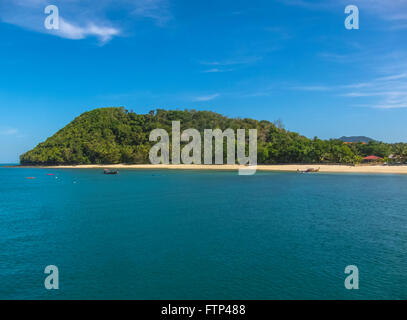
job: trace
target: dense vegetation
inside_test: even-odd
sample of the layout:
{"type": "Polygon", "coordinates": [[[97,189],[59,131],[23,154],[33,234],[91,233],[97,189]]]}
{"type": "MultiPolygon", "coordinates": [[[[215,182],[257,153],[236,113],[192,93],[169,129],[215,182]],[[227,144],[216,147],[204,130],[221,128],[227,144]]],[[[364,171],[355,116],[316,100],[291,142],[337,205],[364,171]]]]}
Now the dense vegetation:
{"type": "Polygon", "coordinates": [[[367,144],[359,143],[346,144],[340,140],[321,140],[317,138],[309,139],[296,133],[285,130],[279,122],[275,123],[250,119],[232,119],[213,112],[192,110],[188,111],[172,111],[160,110],[152,111],[148,114],[139,114],[120,108],[101,108],[82,114],[65,127],[30,151],[22,155],[20,159],[22,165],[88,164],[103,164],[132,163],[138,164],[149,163],[149,150],[154,143],[149,141],[149,135],[152,130],[158,128],[165,129],[171,135],[171,127],[172,121],[181,121],[181,129],[194,128],[200,131],[203,136],[203,129],[249,129],[258,128],[258,164],[288,163],[359,163],[365,156],[374,155],[385,158],[392,154],[393,161],[404,162],[407,158],[407,144],[386,144],[381,142],[371,141],[367,144]]]}

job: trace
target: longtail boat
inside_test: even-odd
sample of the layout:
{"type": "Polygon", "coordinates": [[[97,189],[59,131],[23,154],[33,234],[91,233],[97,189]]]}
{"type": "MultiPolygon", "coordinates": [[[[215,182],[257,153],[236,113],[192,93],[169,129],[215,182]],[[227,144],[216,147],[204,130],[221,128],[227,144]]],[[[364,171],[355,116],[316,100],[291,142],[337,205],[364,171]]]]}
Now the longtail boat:
{"type": "Polygon", "coordinates": [[[108,174],[112,175],[117,174],[120,172],[117,170],[104,169],[104,174],[108,174]]]}
{"type": "Polygon", "coordinates": [[[299,170],[298,168],[297,172],[300,173],[316,173],[320,171],[320,168],[316,169],[312,168],[311,168],[304,170],[299,170]]]}

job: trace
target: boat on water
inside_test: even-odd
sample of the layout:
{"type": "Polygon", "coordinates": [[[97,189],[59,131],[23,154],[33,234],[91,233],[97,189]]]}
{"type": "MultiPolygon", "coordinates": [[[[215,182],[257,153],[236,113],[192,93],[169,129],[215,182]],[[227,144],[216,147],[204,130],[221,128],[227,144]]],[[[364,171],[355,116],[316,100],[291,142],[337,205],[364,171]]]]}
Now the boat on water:
{"type": "Polygon", "coordinates": [[[316,169],[314,168],[310,168],[305,170],[299,170],[298,168],[297,172],[300,173],[316,173],[320,171],[320,168],[316,169]]]}
{"type": "Polygon", "coordinates": [[[104,174],[114,175],[119,173],[119,172],[118,170],[104,169],[104,174]]]}

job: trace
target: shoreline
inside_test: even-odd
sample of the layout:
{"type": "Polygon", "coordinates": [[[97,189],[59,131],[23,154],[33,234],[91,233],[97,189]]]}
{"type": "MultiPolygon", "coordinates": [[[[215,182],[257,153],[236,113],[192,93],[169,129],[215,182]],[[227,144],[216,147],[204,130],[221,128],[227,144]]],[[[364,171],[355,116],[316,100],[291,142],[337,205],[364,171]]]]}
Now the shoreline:
{"type": "MultiPolygon", "coordinates": [[[[394,166],[372,165],[361,165],[357,166],[341,165],[311,164],[283,164],[279,165],[258,165],[256,168],[257,171],[292,172],[296,172],[298,170],[303,171],[312,168],[316,169],[320,168],[320,173],[366,173],[389,174],[407,174],[407,165],[394,166]]],[[[54,169],[126,169],[138,169],[143,170],[147,169],[182,170],[221,170],[236,171],[240,169],[248,169],[252,167],[237,165],[187,165],[183,164],[177,165],[153,165],[151,164],[135,165],[115,164],[113,165],[72,165],[50,166],[9,166],[7,167],[20,168],[31,168],[54,169]]]]}

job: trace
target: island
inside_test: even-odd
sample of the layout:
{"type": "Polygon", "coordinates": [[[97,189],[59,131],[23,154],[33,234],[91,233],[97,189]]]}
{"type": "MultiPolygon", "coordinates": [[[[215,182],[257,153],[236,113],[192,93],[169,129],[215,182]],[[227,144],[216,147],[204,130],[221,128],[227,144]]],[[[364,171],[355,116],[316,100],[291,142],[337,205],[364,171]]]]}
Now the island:
{"type": "MultiPolygon", "coordinates": [[[[407,143],[386,143],[369,139],[346,141],[342,138],[338,139],[323,140],[316,137],[311,139],[294,132],[286,130],[280,121],[273,122],[264,120],[230,118],[214,112],[190,110],[155,110],[145,114],[138,114],[123,107],[111,107],[109,108],[99,108],[82,114],[56,133],[20,157],[20,166],[84,167],[115,167],[154,168],[183,168],[185,165],[171,166],[149,165],[149,151],[154,144],[149,139],[149,135],[152,130],[159,128],[166,130],[171,136],[171,126],[173,121],[180,121],[182,130],[190,128],[196,129],[201,133],[208,128],[225,130],[229,128],[234,129],[257,129],[257,161],[259,169],[282,170],[286,171],[303,170],[310,166],[320,166],[322,171],[333,171],[326,168],[334,166],[339,173],[345,168],[364,167],[357,171],[370,172],[373,167],[401,166],[407,162],[407,143]]],[[[237,169],[235,165],[212,165],[212,169],[237,169]]],[[[405,169],[379,169],[386,172],[399,172],[405,169]]],[[[187,168],[209,168],[204,165],[192,165],[187,168]]]]}

